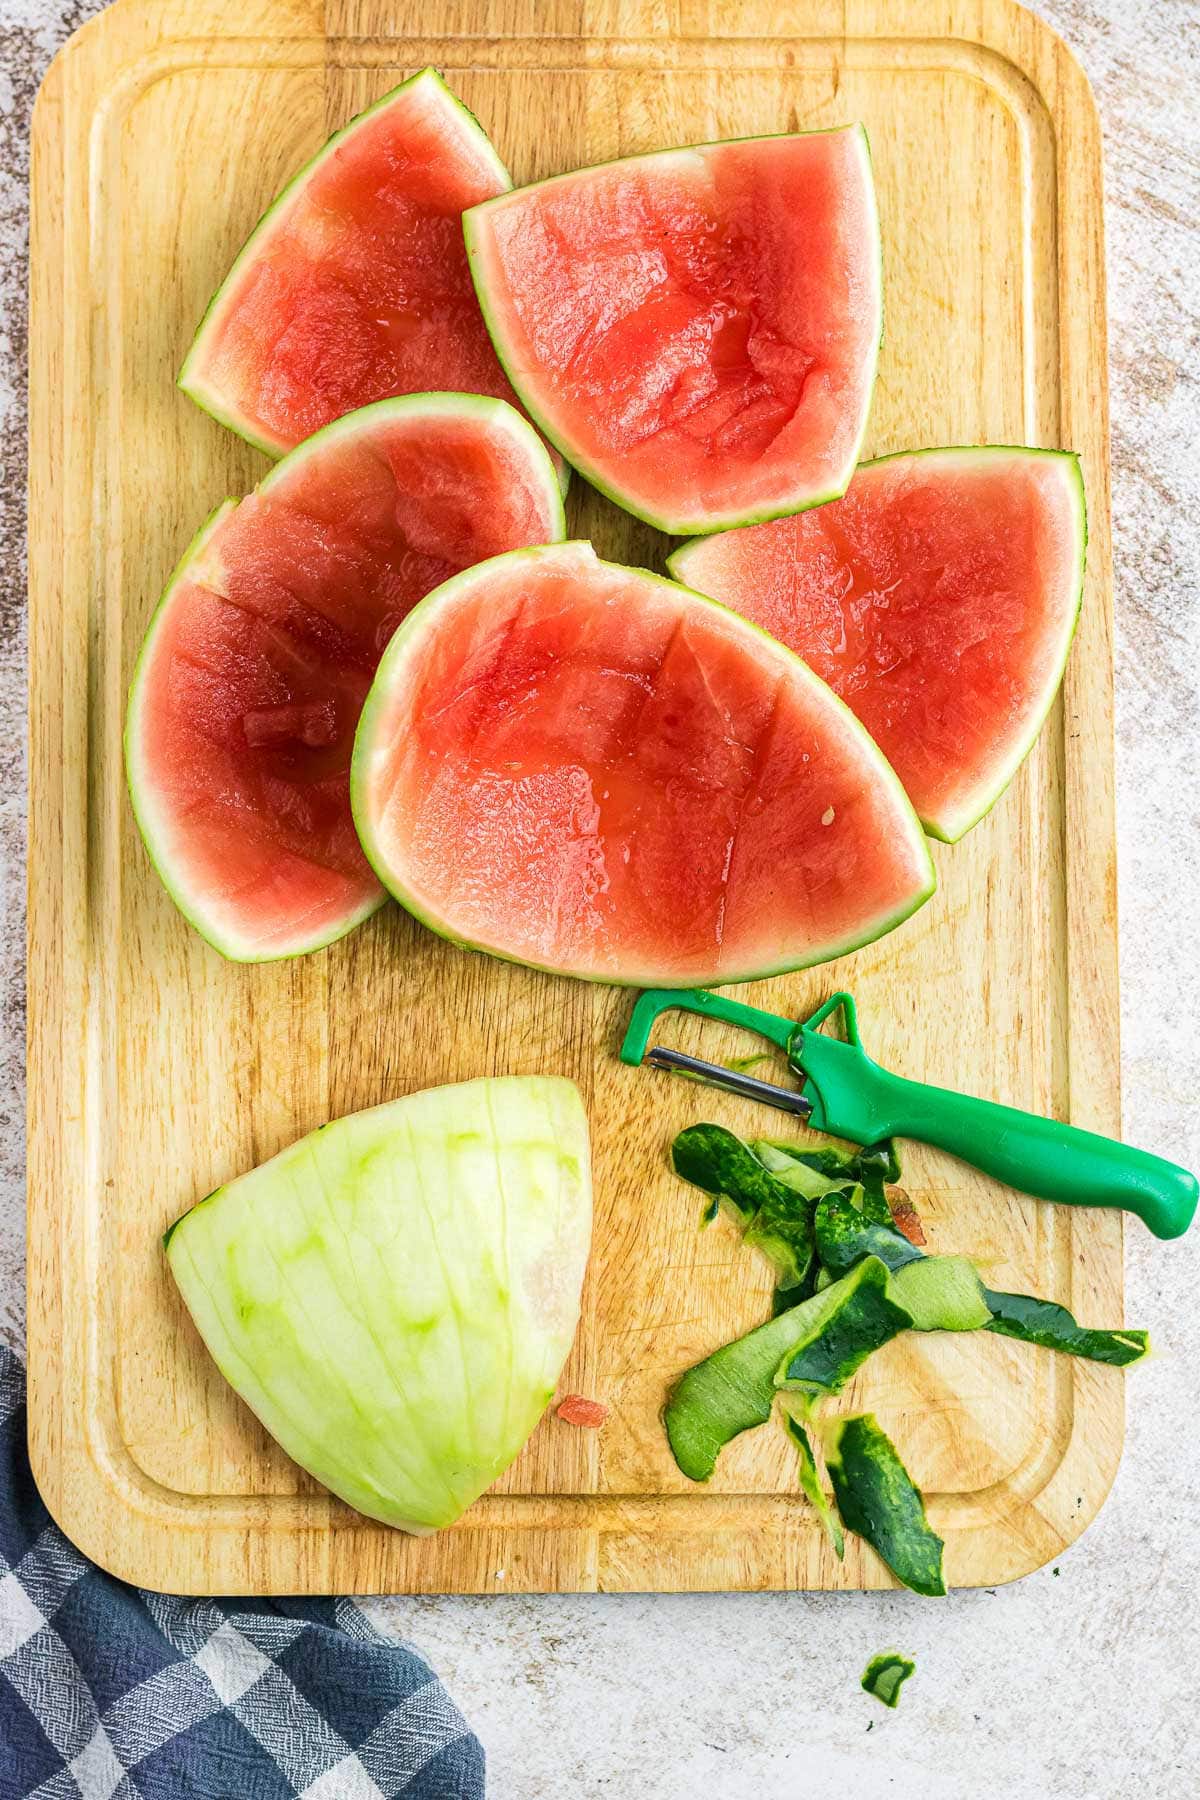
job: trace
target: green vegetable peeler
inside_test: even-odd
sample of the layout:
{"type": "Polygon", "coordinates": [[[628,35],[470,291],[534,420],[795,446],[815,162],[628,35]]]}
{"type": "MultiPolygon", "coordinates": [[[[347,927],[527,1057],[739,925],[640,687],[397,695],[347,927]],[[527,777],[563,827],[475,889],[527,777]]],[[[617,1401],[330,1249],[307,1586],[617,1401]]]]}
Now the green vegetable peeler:
{"type": "Polygon", "coordinates": [[[846,992],[835,993],[807,1019],[796,1022],[703,990],[650,990],[639,996],[620,1053],[623,1062],[681,1073],[794,1114],[818,1130],[865,1146],[896,1135],[934,1145],[1021,1191],[1058,1203],[1120,1208],[1138,1215],[1157,1237],[1168,1240],[1185,1232],[1197,1210],[1197,1178],[1177,1165],[1117,1141],[1009,1107],[898,1077],[876,1064],[861,1047],[854,999],[846,992]],[[656,1019],[672,1009],[718,1019],[754,1032],[785,1051],[792,1067],[804,1078],[802,1089],[790,1089],[648,1042],[656,1019]],[[840,1011],[846,1037],[830,1037],[821,1027],[840,1011]]]}

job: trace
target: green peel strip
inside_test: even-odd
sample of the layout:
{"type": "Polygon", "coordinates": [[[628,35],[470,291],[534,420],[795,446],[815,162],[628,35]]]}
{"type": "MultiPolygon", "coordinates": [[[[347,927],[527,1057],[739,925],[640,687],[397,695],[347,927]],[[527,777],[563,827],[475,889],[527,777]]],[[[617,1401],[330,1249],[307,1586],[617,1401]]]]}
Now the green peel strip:
{"type": "Polygon", "coordinates": [[[755,1153],[780,1179],[787,1179],[787,1173],[803,1170],[824,1179],[824,1192],[857,1184],[864,1190],[863,1206],[867,1217],[883,1224],[890,1224],[891,1214],[884,1187],[899,1180],[900,1167],[893,1144],[889,1140],[849,1155],[829,1148],[807,1150],[776,1140],[757,1140],[751,1145],[755,1153]]]}
{"type": "Polygon", "coordinates": [[[970,1331],[987,1327],[992,1317],[977,1270],[967,1258],[958,1256],[926,1256],[906,1264],[891,1277],[892,1297],[911,1314],[914,1329],[921,1331],[970,1331]]]}
{"type": "Polygon", "coordinates": [[[674,1458],[682,1472],[695,1482],[710,1479],[720,1452],[736,1435],[768,1420],[775,1400],[775,1382],[781,1363],[804,1344],[815,1344],[843,1307],[853,1307],[859,1288],[887,1276],[878,1262],[862,1264],[845,1278],[721,1348],[686,1372],[674,1389],[664,1410],[664,1422],[674,1458]]]}
{"type": "MultiPolygon", "coordinates": [[[[679,1134],[672,1145],[673,1167],[681,1177],[724,1204],[743,1230],[744,1242],[765,1254],[775,1271],[778,1285],[791,1305],[811,1294],[815,1263],[813,1232],[813,1196],[776,1177],[744,1142],[722,1127],[702,1123],[679,1134]]],[[[817,1192],[826,1192],[828,1184],[816,1177],[817,1192]]]]}
{"type": "MultiPolygon", "coordinates": [[[[1116,1366],[1127,1366],[1146,1356],[1150,1337],[1145,1330],[1082,1328],[1064,1306],[1034,1297],[992,1290],[980,1282],[977,1289],[989,1316],[978,1321],[983,1329],[1065,1353],[1116,1366]]],[[[929,1263],[965,1263],[962,1258],[932,1258],[915,1246],[895,1226],[873,1223],[845,1193],[829,1193],[817,1205],[813,1227],[819,1266],[839,1276],[868,1254],[884,1262],[894,1274],[929,1263]]],[[[900,1302],[916,1312],[917,1289],[904,1287],[914,1279],[906,1274],[896,1292],[900,1302]]],[[[933,1327],[918,1321],[916,1329],[955,1329],[976,1328],[946,1324],[933,1327]]]]}
{"type": "Polygon", "coordinates": [[[1069,1310],[1058,1304],[1030,1296],[991,1290],[984,1286],[982,1293],[992,1315],[987,1330],[1113,1366],[1126,1366],[1145,1358],[1150,1348],[1149,1332],[1139,1329],[1105,1329],[1080,1327],[1069,1310]]]}
{"type": "Polygon", "coordinates": [[[832,1285],[816,1297],[829,1308],[785,1355],[774,1378],[777,1386],[816,1395],[839,1394],[870,1354],[914,1324],[913,1316],[896,1298],[886,1266],[876,1258],[867,1258],[839,1283],[832,1285]],[[840,1295],[835,1304],[830,1304],[835,1293],[840,1295]]]}
{"type": "MultiPolygon", "coordinates": [[[[787,1310],[813,1293],[817,1270],[814,1237],[814,1209],[823,1196],[855,1188],[863,1217],[890,1220],[883,1184],[899,1175],[892,1145],[875,1146],[851,1156],[829,1149],[805,1151],[763,1139],[748,1145],[723,1127],[701,1123],[677,1135],[672,1148],[673,1167],[680,1176],[724,1205],[743,1230],[743,1242],[765,1255],[776,1273],[775,1312],[787,1310]]],[[[705,1209],[705,1224],[714,1216],[711,1209],[705,1209]]]]}
{"type": "Polygon", "coordinates": [[[829,1194],[818,1203],[814,1223],[814,1235],[817,1255],[821,1265],[836,1275],[842,1274],[865,1256],[876,1256],[894,1272],[924,1258],[924,1253],[910,1242],[894,1225],[874,1220],[845,1193],[829,1194]]]}
{"type": "Polygon", "coordinates": [[[923,1500],[894,1447],[871,1413],[830,1422],[825,1431],[825,1458],[842,1523],[871,1546],[901,1583],[918,1593],[932,1597],[946,1594],[942,1561],[944,1544],[928,1523],[923,1500]]]}
{"type": "Polygon", "coordinates": [[[799,1461],[799,1475],[801,1490],[817,1512],[822,1527],[839,1561],[843,1559],[845,1546],[843,1530],[831,1506],[819,1479],[814,1455],[808,1435],[802,1423],[785,1409],[781,1415],[785,1429],[797,1449],[799,1461]]]}

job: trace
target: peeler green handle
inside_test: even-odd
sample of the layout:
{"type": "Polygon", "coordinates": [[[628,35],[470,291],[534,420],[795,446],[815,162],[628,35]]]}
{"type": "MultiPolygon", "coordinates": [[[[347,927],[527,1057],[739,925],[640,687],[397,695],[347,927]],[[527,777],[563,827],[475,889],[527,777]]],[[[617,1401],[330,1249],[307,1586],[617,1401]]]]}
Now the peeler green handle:
{"type": "Polygon", "coordinates": [[[910,1080],[883,1069],[867,1054],[859,1038],[855,1002],[849,994],[836,993],[809,1018],[794,1024],[736,1001],[701,991],[664,990],[642,995],[620,1054],[625,1062],[657,1061],[807,1116],[812,1128],[865,1145],[894,1135],[919,1141],[944,1150],[1020,1191],[1063,1204],[1122,1208],[1140,1217],[1155,1235],[1166,1240],[1183,1234],[1197,1210],[1197,1178],[1174,1163],[1109,1138],[1000,1104],[910,1080]],[[677,1008],[743,1026],[785,1048],[792,1067],[805,1078],[798,1095],[676,1053],[647,1051],[650,1028],[661,1012],[677,1008]],[[845,1039],[830,1036],[820,1028],[838,1011],[844,1019],[845,1039]]]}

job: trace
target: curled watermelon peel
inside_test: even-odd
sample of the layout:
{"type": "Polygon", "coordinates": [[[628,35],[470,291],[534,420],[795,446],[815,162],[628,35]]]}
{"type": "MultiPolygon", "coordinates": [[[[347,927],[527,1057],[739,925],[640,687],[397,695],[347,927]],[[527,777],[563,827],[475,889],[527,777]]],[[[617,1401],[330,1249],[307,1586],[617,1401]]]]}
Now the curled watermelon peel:
{"type": "Polygon", "coordinates": [[[414,603],[446,576],[503,546],[564,536],[565,522],[558,476],[534,428],[505,401],[472,394],[398,396],[342,417],[282,458],[248,499],[219,506],[194,538],[155,609],[132,675],[125,734],[126,771],[134,815],[153,866],[182,915],[221,954],[233,961],[259,962],[321,950],[364,922],[386,899],[355,837],[348,796],[350,752],[359,712],[387,638],[414,603]]]}
{"type": "Polygon", "coordinates": [[[573,467],[616,504],[670,535],[708,533],[820,505],[843,494],[862,449],[882,334],[882,249],[868,141],[861,124],[820,131],[727,140],[616,159],[497,196],[464,212],[463,224],[473,280],[499,359],[530,417],[573,467]],[[617,313],[612,288],[619,279],[632,309],[617,313]],[[656,312],[643,333],[638,315],[656,312]]]}
{"type": "Polygon", "coordinates": [[[792,514],[755,527],[694,538],[666,559],[675,577],[744,613],[811,663],[858,715],[896,769],[929,837],[955,843],[996,805],[1032,749],[1061,685],[1083,597],[1087,534],[1085,493],[1078,457],[1069,452],[993,444],[901,452],[861,464],[842,499],[816,513],[792,514]]]}
{"type": "Polygon", "coordinates": [[[388,645],[360,719],[351,772],[351,802],[362,847],[383,884],[415,917],[452,942],[527,966],[615,985],[692,986],[746,981],[829,960],[895,929],[928,898],[936,882],[924,837],[892,771],[849,712],[797,657],[736,615],[663,577],[602,562],[586,541],[512,552],[455,577],[414,609],[388,645]]]}

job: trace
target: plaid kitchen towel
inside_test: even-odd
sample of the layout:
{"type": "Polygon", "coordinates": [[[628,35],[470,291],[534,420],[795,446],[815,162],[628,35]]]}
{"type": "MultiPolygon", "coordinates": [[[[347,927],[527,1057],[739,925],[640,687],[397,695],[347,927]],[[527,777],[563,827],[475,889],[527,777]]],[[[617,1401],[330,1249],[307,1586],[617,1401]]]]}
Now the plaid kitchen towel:
{"type": "Polygon", "coordinates": [[[53,1525],[34,1487],[27,1458],[24,1368],[12,1352],[0,1344],[0,1800],[345,1800],[481,1800],[484,1790],[483,1751],[427,1664],[411,1650],[381,1639],[351,1600],[256,1602],[183,1600],[133,1589],[88,1563],[53,1525]]]}

